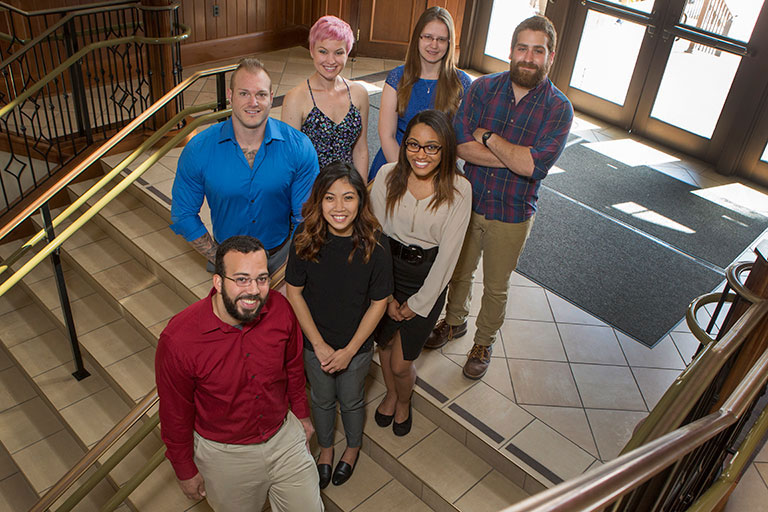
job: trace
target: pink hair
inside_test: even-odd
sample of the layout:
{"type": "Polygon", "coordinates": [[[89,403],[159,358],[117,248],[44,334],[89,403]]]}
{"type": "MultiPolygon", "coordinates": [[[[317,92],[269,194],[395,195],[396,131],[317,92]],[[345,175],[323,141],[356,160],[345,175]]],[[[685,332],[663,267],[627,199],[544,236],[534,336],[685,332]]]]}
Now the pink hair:
{"type": "Polygon", "coordinates": [[[346,22],[334,16],[328,15],[318,19],[312,27],[309,33],[309,42],[310,50],[312,50],[318,41],[328,40],[341,41],[346,43],[346,50],[348,54],[354,44],[354,36],[350,27],[346,22]]]}

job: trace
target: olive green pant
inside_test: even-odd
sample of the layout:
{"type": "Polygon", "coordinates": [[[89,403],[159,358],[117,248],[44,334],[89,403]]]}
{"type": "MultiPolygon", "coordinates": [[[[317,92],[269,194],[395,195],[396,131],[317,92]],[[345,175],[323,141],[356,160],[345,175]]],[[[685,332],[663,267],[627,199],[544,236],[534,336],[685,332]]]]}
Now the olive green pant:
{"type": "Polygon", "coordinates": [[[493,344],[504,321],[510,276],[515,269],[533,224],[534,216],[521,223],[509,223],[487,219],[482,215],[472,212],[469,225],[460,256],[450,282],[446,310],[446,322],[450,325],[459,325],[465,322],[469,312],[472,295],[472,281],[481,256],[483,257],[483,292],[480,309],[476,322],[475,344],[489,346],[493,344]]]}

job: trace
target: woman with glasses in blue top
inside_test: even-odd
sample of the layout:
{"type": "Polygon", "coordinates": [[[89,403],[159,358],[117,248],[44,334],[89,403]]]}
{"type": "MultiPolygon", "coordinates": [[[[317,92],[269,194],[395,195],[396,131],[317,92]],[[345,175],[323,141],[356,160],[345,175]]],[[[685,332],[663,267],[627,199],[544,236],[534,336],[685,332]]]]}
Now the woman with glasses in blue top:
{"type": "Polygon", "coordinates": [[[372,187],[371,198],[373,210],[389,240],[393,264],[394,292],[374,336],[380,348],[380,360],[387,393],[375,412],[375,422],[383,428],[392,424],[394,435],[403,436],[410,432],[412,421],[410,400],[416,378],[414,361],[419,355],[442,310],[446,295],[446,288],[458,259],[470,217],[472,197],[470,182],[459,173],[456,163],[456,140],[450,119],[442,111],[426,110],[415,115],[407,126],[397,162],[384,165],[372,187]]]}
{"type": "Polygon", "coordinates": [[[368,176],[369,181],[373,179],[381,166],[385,163],[397,161],[406,126],[415,114],[426,109],[435,109],[445,112],[452,119],[471,80],[465,72],[457,68],[455,52],[456,39],[454,25],[451,15],[445,8],[435,6],[424,11],[415,25],[407,51],[405,64],[394,68],[388,75],[382,92],[378,128],[381,146],[372,163],[368,176]]]}

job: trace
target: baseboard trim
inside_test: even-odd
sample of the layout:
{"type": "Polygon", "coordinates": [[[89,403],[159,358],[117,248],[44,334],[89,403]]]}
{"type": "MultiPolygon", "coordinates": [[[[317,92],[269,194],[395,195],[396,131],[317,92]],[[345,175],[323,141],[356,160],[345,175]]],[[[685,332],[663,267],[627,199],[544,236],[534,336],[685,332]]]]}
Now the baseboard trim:
{"type": "Polygon", "coordinates": [[[211,40],[190,43],[181,45],[181,60],[184,67],[236,57],[251,55],[255,53],[266,52],[304,44],[307,42],[309,32],[307,27],[302,25],[295,25],[279,29],[264,31],[211,40]]]}

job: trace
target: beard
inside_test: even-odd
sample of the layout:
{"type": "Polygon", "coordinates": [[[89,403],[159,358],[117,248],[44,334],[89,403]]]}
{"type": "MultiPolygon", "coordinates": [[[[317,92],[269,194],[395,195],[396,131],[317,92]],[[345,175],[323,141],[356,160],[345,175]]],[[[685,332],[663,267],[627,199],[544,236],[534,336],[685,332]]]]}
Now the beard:
{"type": "Polygon", "coordinates": [[[513,82],[521,87],[528,89],[532,89],[541,83],[545,78],[550,66],[540,67],[532,63],[517,62],[510,66],[510,77],[513,82]],[[526,68],[529,70],[535,70],[532,73],[524,72],[522,68],[526,68]]]}
{"type": "Polygon", "coordinates": [[[223,303],[228,314],[240,322],[244,324],[254,320],[258,317],[266,301],[266,299],[257,294],[255,295],[246,294],[238,296],[233,300],[227,293],[226,288],[222,287],[221,290],[221,295],[223,303]],[[257,308],[253,310],[241,311],[238,309],[237,302],[242,299],[251,300],[258,300],[259,304],[257,308]]]}

